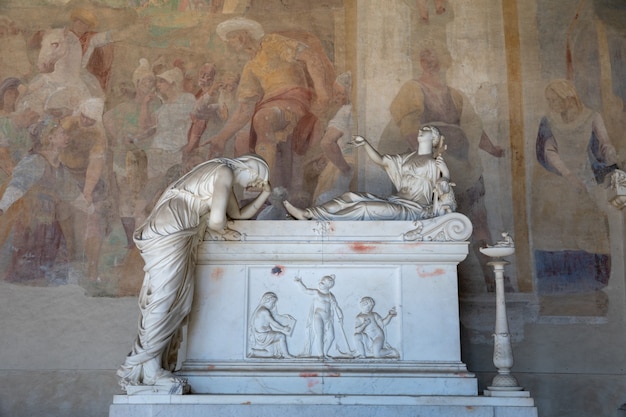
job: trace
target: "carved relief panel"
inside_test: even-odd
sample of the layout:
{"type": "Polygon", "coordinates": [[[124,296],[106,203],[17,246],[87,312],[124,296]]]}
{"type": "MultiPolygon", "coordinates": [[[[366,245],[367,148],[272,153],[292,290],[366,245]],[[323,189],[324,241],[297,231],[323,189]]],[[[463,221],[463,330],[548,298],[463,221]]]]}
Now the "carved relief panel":
{"type": "Polygon", "coordinates": [[[247,359],[347,360],[400,359],[401,321],[398,312],[401,308],[399,271],[388,267],[362,268],[355,274],[354,269],[336,268],[287,268],[275,267],[269,276],[264,268],[250,268],[249,273],[249,284],[247,324],[247,359]]]}

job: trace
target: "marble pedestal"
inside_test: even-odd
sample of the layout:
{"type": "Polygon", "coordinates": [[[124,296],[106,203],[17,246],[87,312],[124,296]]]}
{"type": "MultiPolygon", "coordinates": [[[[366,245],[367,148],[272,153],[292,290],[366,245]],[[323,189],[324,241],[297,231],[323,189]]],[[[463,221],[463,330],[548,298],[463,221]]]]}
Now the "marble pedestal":
{"type": "Polygon", "coordinates": [[[188,379],[192,395],[157,395],[115,396],[110,416],[151,416],[163,411],[171,416],[220,415],[254,416],[295,414],[356,416],[379,415],[408,416],[423,411],[430,416],[459,416],[470,407],[478,412],[477,416],[537,416],[531,398],[487,398],[478,396],[476,379],[461,361],[457,266],[467,255],[472,226],[465,216],[454,213],[424,222],[392,221],[386,222],[238,221],[229,226],[243,234],[243,241],[220,241],[205,239],[199,247],[194,301],[181,352],[179,375],[188,379]],[[499,414],[494,410],[507,408],[524,410],[513,414],[499,414]],[[334,276],[334,285],[330,286],[324,276],[334,276]],[[364,302],[364,296],[375,303],[364,302]]]}

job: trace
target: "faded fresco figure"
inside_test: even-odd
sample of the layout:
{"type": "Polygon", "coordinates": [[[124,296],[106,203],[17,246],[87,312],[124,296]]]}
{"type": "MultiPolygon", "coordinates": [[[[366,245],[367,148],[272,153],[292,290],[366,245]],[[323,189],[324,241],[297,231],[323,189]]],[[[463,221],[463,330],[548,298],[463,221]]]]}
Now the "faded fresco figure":
{"type": "Polygon", "coordinates": [[[373,311],[375,304],[374,298],[368,297],[363,297],[360,301],[361,312],[356,317],[354,338],[356,342],[357,351],[359,352],[358,358],[399,358],[399,354],[397,350],[390,346],[386,339],[386,327],[394,316],[398,315],[394,306],[384,318],[377,313],[373,311]]]}
{"type": "Polygon", "coordinates": [[[531,228],[534,244],[538,291],[541,295],[562,294],[587,295],[593,299],[586,303],[580,300],[579,312],[594,304],[595,297],[601,295],[599,290],[607,285],[611,270],[608,221],[599,185],[603,184],[607,175],[616,169],[617,155],[608,135],[601,115],[585,107],[582,103],[573,84],[569,81],[559,79],[549,83],[544,93],[551,113],[541,119],[536,144],[537,163],[533,172],[531,210],[531,228]]]}
{"type": "Polygon", "coordinates": [[[18,102],[18,109],[30,108],[43,116],[45,109],[51,106],[47,103],[54,98],[55,107],[75,110],[80,102],[93,97],[104,98],[104,93],[97,79],[91,74],[84,70],[81,64],[82,58],[81,44],[77,36],[71,31],[61,28],[45,30],[41,43],[41,47],[38,57],[37,65],[40,73],[29,82],[26,91],[20,95],[18,102]]]}
{"type": "MultiPolygon", "coordinates": [[[[234,115],[238,106],[237,91],[241,76],[239,73],[229,71],[222,74],[218,83],[219,84],[218,107],[221,120],[218,131],[227,123],[228,119],[234,115]]],[[[250,122],[247,122],[234,136],[234,140],[228,141],[224,149],[220,150],[211,146],[209,148],[209,158],[216,157],[218,152],[223,152],[225,156],[238,156],[249,152],[250,122]]],[[[218,132],[210,132],[213,134],[218,132]]]]}
{"type": "Polygon", "coordinates": [[[25,156],[32,146],[31,136],[28,132],[27,128],[39,120],[39,114],[29,109],[27,109],[0,116],[0,183],[4,183],[8,177],[12,174],[12,170],[22,157],[25,156]]]}
{"type": "Polygon", "coordinates": [[[599,1],[578,0],[572,3],[555,4],[545,0],[538,2],[538,29],[545,31],[557,24],[568,31],[559,32],[558,42],[546,42],[539,45],[541,53],[540,58],[545,68],[554,68],[550,74],[554,77],[562,77],[572,82],[584,106],[594,111],[601,112],[604,122],[613,144],[620,155],[626,153],[626,138],[623,134],[626,124],[626,56],[626,34],[623,29],[626,16],[626,10],[623,2],[605,0],[599,1]],[[565,58],[565,67],[563,70],[563,58],[565,58]],[[564,42],[565,51],[562,50],[564,42]]]}
{"type": "Polygon", "coordinates": [[[195,79],[199,74],[196,70],[193,63],[188,63],[182,58],[175,58],[172,64],[172,67],[177,68],[181,70],[183,74],[182,91],[196,95],[197,89],[195,85],[196,80],[195,79]]]}
{"type": "Polygon", "coordinates": [[[93,283],[101,281],[99,273],[100,249],[109,229],[109,217],[111,209],[109,199],[109,184],[110,174],[106,162],[108,147],[106,135],[102,119],[104,108],[104,100],[96,98],[90,98],[79,103],[75,116],[64,119],[63,123],[67,130],[69,138],[68,146],[64,147],[60,156],[60,160],[72,174],[81,187],[84,197],[88,203],[95,205],[95,212],[87,214],[79,211],[73,213],[72,217],[61,223],[68,247],[68,253],[71,259],[86,263],[87,268],[86,277],[88,282],[93,283]]]}
{"type": "MultiPolygon", "coordinates": [[[[99,24],[99,19],[95,12],[83,7],[78,7],[71,10],[65,28],[58,28],[37,31],[31,38],[28,46],[32,49],[41,48],[38,65],[40,73],[46,73],[53,72],[62,74],[67,71],[73,71],[67,74],[70,81],[69,85],[60,87],[69,88],[76,88],[76,76],[73,72],[78,68],[82,80],[89,90],[89,96],[81,96],[81,100],[88,97],[103,97],[105,92],[109,92],[110,88],[109,84],[113,67],[114,55],[114,43],[137,36],[143,28],[128,25],[122,29],[116,30],[95,31],[99,24]],[[55,64],[51,59],[61,52],[68,55],[68,63],[62,60],[55,64]],[[65,68],[58,68],[60,62],[65,68]],[[66,43],[71,45],[69,52],[66,43]]],[[[37,89],[39,84],[35,84],[31,90],[37,89]]],[[[74,91],[71,96],[78,94],[74,91]]],[[[73,106],[68,107],[75,108],[76,102],[73,106]]]]}
{"type": "Polygon", "coordinates": [[[16,105],[20,92],[20,88],[23,84],[19,78],[13,77],[7,77],[0,84],[0,116],[6,116],[16,111],[16,105]]]}
{"type": "MultiPolygon", "coordinates": [[[[95,30],[99,24],[98,13],[83,7],[78,7],[71,10],[64,28],[59,30],[75,35],[79,42],[80,50],[80,66],[96,83],[101,91],[108,92],[114,58],[114,43],[136,36],[138,32],[131,25],[127,25],[124,29],[99,31],[95,30]]],[[[41,30],[34,33],[30,39],[28,45],[31,49],[43,48],[47,47],[45,39],[47,31],[41,30]]]]}
{"type": "MultiPolygon", "coordinates": [[[[16,165],[29,153],[33,146],[32,137],[28,128],[34,124],[39,120],[39,115],[35,112],[29,109],[25,109],[5,116],[0,116],[0,192],[4,192],[11,178],[16,165]]],[[[0,217],[0,248],[4,245],[9,238],[14,226],[16,220],[28,210],[25,205],[24,199],[19,199],[10,206],[0,217]]]]}
{"type": "MultiPolygon", "coordinates": [[[[220,104],[220,108],[225,107],[228,112],[227,115],[230,116],[237,109],[237,97],[236,95],[241,76],[239,73],[229,71],[222,74],[218,82],[219,92],[218,101],[220,104]]],[[[247,135],[249,132],[249,125],[248,130],[247,135]]]]}
{"type": "Polygon", "coordinates": [[[251,348],[248,357],[277,358],[290,358],[294,357],[289,353],[287,342],[287,337],[292,334],[295,323],[295,319],[288,315],[280,315],[277,310],[276,305],[278,298],[276,294],[272,292],[267,292],[262,297],[257,307],[251,316],[250,335],[251,348]]]}
{"type": "Polygon", "coordinates": [[[39,114],[29,109],[17,111],[17,101],[22,91],[26,88],[21,80],[15,77],[7,77],[0,84],[0,184],[5,182],[6,176],[10,176],[15,165],[26,153],[31,148],[31,137],[27,130],[28,127],[39,119],[39,114]]]}
{"type": "Polygon", "coordinates": [[[419,57],[422,73],[419,78],[407,81],[400,89],[390,106],[390,111],[393,119],[381,137],[379,148],[384,153],[402,153],[408,149],[416,149],[415,139],[421,126],[428,125],[437,127],[445,137],[447,146],[446,161],[455,179],[456,186],[455,193],[459,211],[467,216],[472,222],[474,229],[472,237],[472,250],[467,260],[459,266],[462,282],[482,273],[488,289],[492,289],[493,273],[484,265],[487,259],[477,250],[480,246],[491,240],[487,219],[487,213],[484,201],[485,191],[482,166],[478,151],[482,150],[497,158],[504,156],[504,150],[492,142],[482,127],[482,123],[468,99],[458,90],[449,86],[445,79],[445,72],[449,58],[448,54],[441,54],[434,42],[426,42],[420,51],[419,57]]]}
{"type": "Polygon", "coordinates": [[[454,193],[448,168],[438,148],[443,145],[443,138],[437,128],[430,126],[421,127],[418,137],[418,151],[397,155],[381,155],[362,136],[355,136],[353,142],[355,146],[363,147],[372,161],[384,169],[398,191],[395,195],[384,198],[367,193],[348,192],[321,205],[303,209],[293,206],[289,201],[285,201],[286,210],[296,219],[335,220],[418,220],[432,218],[455,210],[454,198],[448,198],[446,194],[454,193]],[[445,200],[447,204],[440,204],[445,200]]]}
{"type": "Polygon", "coordinates": [[[188,133],[188,138],[187,143],[183,149],[183,159],[187,159],[193,152],[197,152],[202,138],[208,130],[209,134],[215,133],[217,127],[221,127],[218,123],[224,120],[228,117],[228,108],[224,105],[219,103],[220,88],[220,84],[215,82],[217,69],[214,63],[204,63],[198,71],[197,84],[200,90],[195,94],[196,102],[191,114],[192,123],[188,133]]]}
{"type": "Polygon", "coordinates": [[[131,352],[117,372],[121,385],[125,390],[127,385],[161,385],[168,386],[181,382],[172,374],[181,330],[191,308],[194,285],[195,251],[207,228],[213,237],[231,240],[241,239],[239,233],[226,227],[228,219],[248,219],[254,216],[270,194],[269,171],[266,162],[257,155],[246,155],[236,159],[220,158],[204,162],[170,185],[162,195],[146,220],[134,233],[135,241],[145,262],[145,277],[139,297],[141,313],[138,335],[131,352]],[[235,185],[262,189],[261,193],[248,204],[240,207],[233,190],[235,185]]]}
{"type": "Polygon", "coordinates": [[[17,164],[10,181],[0,200],[0,216],[6,214],[16,202],[23,200],[25,204],[19,205],[23,210],[15,220],[10,263],[5,279],[11,282],[35,285],[58,285],[67,283],[67,259],[58,260],[62,267],[57,266],[57,257],[65,240],[59,223],[68,217],[72,209],[79,209],[85,212],[93,212],[94,208],[84,197],[77,182],[60,160],[61,151],[69,145],[69,136],[58,120],[45,119],[30,128],[33,138],[33,150],[17,164]]]}
{"type": "Polygon", "coordinates": [[[265,33],[262,26],[257,22],[246,18],[233,18],[218,24],[216,32],[235,52],[248,54],[249,60],[244,66],[237,92],[239,103],[235,112],[222,129],[209,141],[215,152],[222,154],[227,142],[247,123],[251,122],[249,149],[263,156],[268,161],[274,186],[284,186],[294,196],[303,189],[303,157],[313,142],[319,141],[321,134],[319,116],[326,110],[330,97],[333,77],[329,80],[328,75],[335,71],[319,45],[319,40],[301,32],[306,41],[294,38],[294,34],[265,33]]]}
{"type": "Polygon", "coordinates": [[[354,169],[356,162],[354,148],[350,143],[353,129],[351,100],[352,88],[352,77],[350,72],[344,72],[337,77],[333,86],[333,97],[334,105],[339,107],[327,126],[320,143],[324,155],[330,163],[326,164],[318,179],[316,188],[313,197],[314,204],[321,204],[338,196],[349,190],[350,184],[354,175],[354,169]]]}
{"type": "Polygon", "coordinates": [[[183,149],[187,143],[187,135],[191,126],[191,113],[195,104],[195,98],[192,93],[183,92],[182,85],[184,77],[182,71],[176,67],[156,75],[156,86],[158,94],[162,101],[162,105],[155,111],[156,129],[155,134],[147,151],[148,159],[148,177],[160,182],[169,168],[183,163],[183,149]]]}
{"type": "Polygon", "coordinates": [[[135,229],[136,224],[141,223],[145,217],[144,212],[147,203],[147,199],[143,192],[147,183],[148,174],[147,169],[147,157],[145,149],[154,132],[154,115],[161,105],[161,101],[156,96],[156,79],[146,58],[142,58],[132,75],[132,97],[106,112],[103,117],[103,122],[111,148],[113,172],[115,180],[115,192],[118,211],[126,237],[128,249],[134,246],[132,235],[135,229]]]}
{"type": "Polygon", "coordinates": [[[98,20],[96,15],[89,10],[82,8],[76,8],[70,12],[70,30],[78,37],[81,44],[82,52],[82,56],[81,65],[97,78],[103,91],[107,91],[114,57],[114,49],[113,44],[114,40],[112,31],[98,32],[92,30],[98,26],[98,20]]]}

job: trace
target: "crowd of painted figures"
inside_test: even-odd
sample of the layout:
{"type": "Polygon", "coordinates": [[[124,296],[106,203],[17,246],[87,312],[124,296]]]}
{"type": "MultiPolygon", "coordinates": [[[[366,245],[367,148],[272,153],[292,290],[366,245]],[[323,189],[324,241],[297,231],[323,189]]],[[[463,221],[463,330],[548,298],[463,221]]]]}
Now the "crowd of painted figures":
{"type": "MultiPolygon", "coordinates": [[[[72,9],[66,27],[37,31],[23,48],[38,48],[36,70],[15,68],[14,73],[4,74],[0,90],[0,163],[2,187],[0,201],[0,245],[10,245],[10,267],[5,277],[8,281],[38,285],[63,284],[72,268],[79,270],[85,282],[97,284],[108,277],[101,267],[101,249],[114,227],[121,224],[127,248],[134,251],[133,231],[143,223],[164,188],[196,165],[210,159],[256,153],[268,162],[274,187],[304,205],[315,200],[317,179],[328,164],[321,150],[322,142],[339,168],[325,170],[323,182],[333,189],[340,183],[341,192],[346,190],[353,172],[352,164],[342,157],[339,140],[350,139],[351,73],[337,75],[318,38],[305,31],[266,33],[258,22],[243,18],[227,19],[214,29],[228,52],[248,59],[239,72],[223,71],[213,62],[204,62],[193,71],[186,69],[184,59],[173,60],[140,58],[126,81],[115,87],[118,93],[113,103],[111,80],[116,44],[129,34],[123,30],[95,31],[99,17],[87,8],[72,9]]],[[[15,39],[25,36],[8,17],[0,22],[15,39]]],[[[265,218],[285,218],[286,212],[281,204],[279,212],[266,211],[265,218]]]]}
{"type": "MultiPolygon", "coordinates": [[[[355,147],[364,146],[369,156],[386,170],[392,164],[361,138],[358,144],[352,141],[351,72],[338,74],[318,38],[303,30],[266,33],[258,21],[237,17],[222,21],[214,30],[229,52],[246,58],[240,72],[222,71],[214,62],[202,62],[191,80],[182,58],[171,61],[139,59],[127,82],[120,83],[117,102],[112,106],[109,94],[115,44],[129,35],[122,30],[95,31],[99,18],[89,9],[72,9],[66,27],[37,31],[28,44],[38,49],[35,76],[24,76],[25,70],[6,76],[0,87],[2,114],[0,120],[0,166],[3,176],[0,203],[0,244],[10,243],[12,250],[6,280],[37,285],[61,284],[67,281],[69,268],[79,268],[86,282],[97,283],[108,278],[101,270],[101,248],[115,225],[121,225],[129,251],[135,248],[133,232],[144,222],[159,196],[171,183],[202,161],[255,153],[268,163],[272,187],[280,203],[289,198],[291,214],[280,204],[268,205],[256,215],[264,219],[285,219],[295,212],[295,207],[314,207],[347,194],[355,171],[355,147]]],[[[414,192],[425,195],[405,217],[425,218],[433,216],[432,194],[453,196],[447,170],[440,155],[438,162],[423,168],[439,183],[414,192]]],[[[420,125],[406,134],[403,153],[432,159],[432,140],[428,140],[429,151],[418,152],[417,135],[420,125]]],[[[361,196],[370,207],[402,207],[398,200],[361,196]]],[[[406,161],[396,161],[396,174],[387,173],[400,179],[406,161]]],[[[9,19],[3,22],[8,30],[20,34],[9,19]]],[[[409,201],[416,196],[406,194],[402,198],[409,201]]]]}
{"type": "MultiPolygon", "coordinates": [[[[266,32],[259,22],[244,17],[226,18],[211,31],[222,44],[221,53],[234,56],[241,64],[239,70],[219,67],[219,59],[199,61],[191,71],[183,58],[172,59],[140,57],[128,72],[128,79],[112,87],[111,76],[116,64],[115,45],[131,36],[128,30],[98,30],[98,16],[89,9],[75,8],[69,14],[66,26],[25,33],[10,19],[0,15],[0,36],[12,46],[12,60],[0,61],[0,243],[9,259],[5,280],[33,285],[64,284],[75,269],[85,282],[95,284],[110,279],[102,267],[102,247],[116,226],[129,254],[136,250],[133,233],[143,223],[166,187],[199,163],[217,158],[234,158],[254,152],[267,162],[273,193],[256,217],[260,219],[310,218],[318,219],[425,218],[456,210],[467,215],[475,226],[469,260],[460,266],[460,275],[492,277],[476,249],[490,240],[484,199],[485,188],[480,150],[500,159],[506,151],[492,142],[464,93],[446,84],[443,51],[425,41],[419,52],[420,76],[403,84],[389,106],[391,120],[374,149],[366,138],[353,138],[352,73],[338,72],[319,38],[304,30],[266,32]],[[359,147],[388,174],[393,192],[389,197],[353,192],[356,157],[359,147]],[[403,182],[403,171],[422,170],[430,181],[410,189],[403,182]],[[418,140],[426,125],[440,141],[423,144],[418,140]],[[463,271],[472,264],[477,270],[463,271]]],[[[557,79],[545,91],[551,113],[542,120],[537,140],[537,162],[532,181],[532,225],[539,265],[551,270],[565,251],[576,252],[575,262],[594,265],[594,282],[606,283],[610,270],[606,218],[599,210],[592,190],[616,165],[617,158],[600,114],[585,108],[571,82],[557,79]],[[558,195],[560,207],[566,199],[577,220],[564,226],[551,213],[558,195]]]]}

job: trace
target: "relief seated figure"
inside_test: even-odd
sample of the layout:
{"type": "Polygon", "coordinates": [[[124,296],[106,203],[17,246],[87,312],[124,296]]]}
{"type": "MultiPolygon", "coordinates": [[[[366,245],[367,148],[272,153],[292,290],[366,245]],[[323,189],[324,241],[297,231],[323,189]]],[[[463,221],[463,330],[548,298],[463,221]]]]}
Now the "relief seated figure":
{"type": "Polygon", "coordinates": [[[275,292],[266,292],[262,297],[257,307],[253,313],[251,319],[250,337],[252,345],[251,351],[248,355],[249,357],[266,358],[290,358],[294,357],[289,353],[286,337],[292,333],[295,320],[291,316],[278,314],[276,306],[278,298],[275,292]]]}
{"type": "Polygon", "coordinates": [[[288,201],[284,202],[286,209],[295,219],[304,220],[406,220],[413,221],[432,218],[455,211],[456,207],[449,170],[440,153],[445,149],[442,136],[437,128],[432,126],[425,126],[420,129],[418,136],[418,151],[397,155],[382,155],[363,137],[355,136],[352,142],[353,146],[364,147],[371,160],[385,170],[397,191],[394,195],[384,198],[369,193],[349,192],[318,206],[304,209],[295,207],[288,201]]]}

